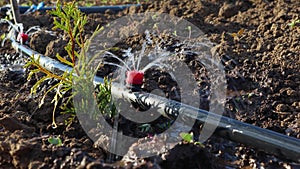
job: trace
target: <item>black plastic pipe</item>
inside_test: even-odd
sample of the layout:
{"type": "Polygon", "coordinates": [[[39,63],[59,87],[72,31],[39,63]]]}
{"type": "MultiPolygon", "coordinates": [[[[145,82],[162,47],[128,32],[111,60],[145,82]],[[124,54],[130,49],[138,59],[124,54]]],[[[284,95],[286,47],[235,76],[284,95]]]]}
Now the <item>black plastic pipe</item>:
{"type": "MultiPolygon", "coordinates": [[[[106,10],[109,10],[113,12],[119,12],[124,10],[132,6],[140,6],[140,4],[129,4],[127,5],[123,5],[105,6],[100,6],[82,7],[78,7],[80,11],[86,13],[86,14],[95,13],[105,13],[106,10]]],[[[29,8],[30,10],[30,6],[19,6],[19,10],[21,14],[25,13],[29,8]]],[[[38,10],[39,11],[43,12],[57,8],[55,7],[44,7],[38,10]]],[[[9,10],[11,8],[6,6],[0,8],[0,11],[5,12],[9,10]]]]}
{"type": "MultiPolygon", "coordinates": [[[[182,113],[186,116],[198,120],[203,123],[209,123],[213,125],[218,121],[217,128],[214,134],[224,137],[230,140],[244,144],[264,151],[268,153],[277,155],[277,156],[297,162],[300,162],[300,139],[288,136],[266,129],[265,129],[223,116],[184,104],[162,97],[148,93],[135,92],[125,91],[118,87],[118,84],[112,86],[112,94],[117,97],[135,101],[144,103],[147,105],[155,105],[152,103],[160,103],[158,110],[161,114],[169,114],[164,110],[169,110],[173,111],[172,108],[177,109],[180,104],[180,113],[182,113]],[[178,105],[175,107],[170,107],[170,105],[178,105]]],[[[11,39],[12,45],[16,50],[20,51],[29,56],[34,56],[35,60],[39,59],[40,64],[50,71],[56,73],[69,72],[72,68],[63,64],[58,61],[43,55],[17,42],[13,39],[11,39]]],[[[95,76],[94,81],[96,83],[103,83],[103,78],[95,76]]]]}

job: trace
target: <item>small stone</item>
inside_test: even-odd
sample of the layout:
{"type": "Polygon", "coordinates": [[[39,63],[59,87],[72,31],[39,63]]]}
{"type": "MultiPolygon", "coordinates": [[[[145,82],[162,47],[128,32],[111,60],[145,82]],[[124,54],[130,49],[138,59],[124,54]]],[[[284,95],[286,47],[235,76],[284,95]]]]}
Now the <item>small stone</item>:
{"type": "Polygon", "coordinates": [[[276,106],[276,110],[279,112],[284,112],[289,111],[289,106],[288,106],[284,104],[279,104],[276,106]]]}
{"type": "Polygon", "coordinates": [[[287,95],[290,96],[297,96],[297,92],[294,90],[287,90],[287,95]]]}
{"type": "MultiPolygon", "coordinates": [[[[295,102],[292,104],[292,108],[293,107],[295,111],[300,112],[300,106],[300,102],[295,102]]],[[[300,113],[299,114],[299,119],[300,117],[300,113]]]]}

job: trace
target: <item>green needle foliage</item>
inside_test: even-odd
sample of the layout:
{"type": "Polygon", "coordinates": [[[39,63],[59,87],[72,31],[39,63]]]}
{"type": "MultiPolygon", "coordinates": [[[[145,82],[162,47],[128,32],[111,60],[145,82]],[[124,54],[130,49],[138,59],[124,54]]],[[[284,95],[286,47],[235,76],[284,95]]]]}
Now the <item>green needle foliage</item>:
{"type": "Polygon", "coordinates": [[[104,78],[104,83],[103,85],[99,85],[97,89],[96,88],[97,93],[98,107],[101,113],[102,114],[108,116],[108,118],[112,118],[116,116],[117,114],[117,109],[112,99],[111,92],[111,81],[110,81],[106,78],[104,78]]]}
{"type": "MultiPolygon", "coordinates": [[[[67,44],[64,48],[67,51],[68,55],[67,57],[63,57],[58,54],[56,56],[57,60],[73,68],[70,72],[64,72],[60,74],[57,74],[46,69],[39,63],[39,59],[35,59],[32,56],[29,62],[24,66],[28,68],[34,67],[34,69],[29,72],[28,80],[38,73],[42,73],[46,76],[41,77],[35,84],[31,89],[31,93],[35,94],[43,82],[50,79],[56,79],[57,83],[52,86],[44,93],[43,97],[40,102],[39,107],[41,107],[47,94],[54,91],[55,94],[52,100],[54,107],[52,114],[52,125],[54,129],[58,126],[55,122],[55,114],[57,107],[63,99],[63,103],[61,105],[62,113],[66,113],[71,114],[71,117],[66,121],[68,124],[73,121],[75,115],[74,106],[72,102],[71,102],[75,95],[72,91],[73,87],[73,81],[75,76],[80,78],[84,78],[84,76],[80,76],[88,71],[83,69],[85,68],[87,59],[84,54],[86,52],[77,52],[74,47],[79,47],[83,51],[87,50],[86,45],[83,37],[84,27],[87,22],[87,16],[81,12],[76,5],[75,2],[70,3],[66,3],[63,7],[59,0],[57,3],[56,9],[49,12],[50,14],[54,16],[54,25],[53,29],[58,29],[64,31],[68,36],[69,40],[67,44]]],[[[104,84],[100,84],[98,93],[101,98],[99,105],[98,103],[101,112],[107,113],[114,116],[115,108],[112,103],[110,90],[111,90],[110,84],[107,79],[104,84]]],[[[88,41],[87,44],[88,47],[88,41]]]]}
{"type": "Polygon", "coordinates": [[[67,4],[62,8],[62,5],[58,1],[56,9],[52,11],[49,13],[57,17],[54,18],[54,25],[53,29],[58,29],[62,30],[67,33],[69,37],[69,41],[67,46],[65,46],[65,49],[68,53],[69,58],[71,59],[71,62],[63,58],[57,54],[57,59],[66,64],[73,67],[75,66],[75,61],[79,56],[79,52],[78,54],[75,50],[76,43],[81,49],[85,49],[84,48],[85,43],[83,38],[84,26],[87,22],[87,16],[80,12],[80,10],[76,7],[75,2],[74,2],[67,4]]]}

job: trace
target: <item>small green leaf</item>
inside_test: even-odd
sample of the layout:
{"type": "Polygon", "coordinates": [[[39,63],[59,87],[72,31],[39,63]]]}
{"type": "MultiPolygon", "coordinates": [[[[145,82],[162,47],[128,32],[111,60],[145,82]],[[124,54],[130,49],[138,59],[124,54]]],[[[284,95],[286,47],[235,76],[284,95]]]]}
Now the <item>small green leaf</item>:
{"type": "Polygon", "coordinates": [[[287,25],[291,27],[297,26],[295,25],[299,23],[300,23],[300,20],[296,20],[292,21],[292,22],[287,25]]]}
{"type": "Polygon", "coordinates": [[[250,98],[256,95],[253,93],[249,93],[248,96],[248,98],[250,98]]]}
{"type": "Polygon", "coordinates": [[[58,137],[50,137],[49,139],[48,137],[48,142],[51,144],[58,146],[62,146],[62,142],[60,138],[58,137]]]}
{"type": "Polygon", "coordinates": [[[191,30],[191,26],[188,26],[187,28],[190,32],[191,30]]]}
{"type": "Polygon", "coordinates": [[[147,132],[151,130],[151,124],[146,124],[148,123],[144,124],[143,124],[138,127],[142,129],[140,130],[143,132],[147,132]]]}
{"type": "Polygon", "coordinates": [[[203,148],[205,148],[205,146],[200,142],[195,142],[194,145],[198,145],[203,148]]]}
{"type": "Polygon", "coordinates": [[[4,40],[6,36],[6,34],[4,32],[1,36],[1,40],[4,40]]]}
{"type": "Polygon", "coordinates": [[[183,132],[181,133],[180,134],[181,138],[185,141],[189,143],[191,143],[193,140],[193,134],[183,132]]]}

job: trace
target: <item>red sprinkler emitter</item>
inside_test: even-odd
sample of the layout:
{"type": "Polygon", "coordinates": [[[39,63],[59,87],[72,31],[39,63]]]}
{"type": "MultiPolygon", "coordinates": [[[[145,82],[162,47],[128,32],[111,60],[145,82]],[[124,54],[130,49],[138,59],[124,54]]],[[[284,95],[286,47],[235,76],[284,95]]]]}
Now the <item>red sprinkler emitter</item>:
{"type": "Polygon", "coordinates": [[[140,90],[143,83],[144,72],[135,70],[131,70],[126,72],[126,83],[127,85],[133,92],[138,91],[140,90]]]}
{"type": "Polygon", "coordinates": [[[24,43],[28,40],[28,35],[22,32],[20,32],[17,37],[17,41],[18,41],[23,44],[24,43]]]}
{"type": "MultiPolygon", "coordinates": [[[[126,82],[127,88],[131,90],[131,92],[139,92],[143,83],[144,72],[143,71],[131,70],[126,72],[126,82]]],[[[144,111],[148,110],[151,106],[152,105],[148,105],[142,102],[137,102],[133,101],[131,102],[133,106],[133,107],[139,110],[140,111],[144,111]]]]}

